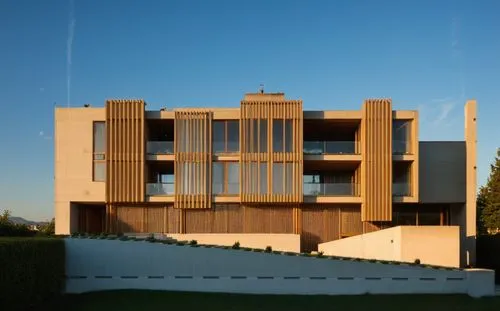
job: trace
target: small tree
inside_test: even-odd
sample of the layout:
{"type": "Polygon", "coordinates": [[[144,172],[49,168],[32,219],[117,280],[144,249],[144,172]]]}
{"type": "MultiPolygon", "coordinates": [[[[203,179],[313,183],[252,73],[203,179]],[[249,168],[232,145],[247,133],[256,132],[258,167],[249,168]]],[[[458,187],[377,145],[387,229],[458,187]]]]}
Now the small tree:
{"type": "Polygon", "coordinates": [[[490,174],[487,183],[482,187],[480,189],[477,200],[478,214],[481,223],[479,227],[479,232],[483,228],[482,232],[487,231],[491,233],[496,233],[500,228],[500,148],[499,148],[493,164],[492,163],[490,174]]]}
{"type": "Polygon", "coordinates": [[[54,235],[55,231],[55,220],[53,217],[52,220],[48,223],[42,226],[39,231],[41,233],[44,235],[54,235]]]}

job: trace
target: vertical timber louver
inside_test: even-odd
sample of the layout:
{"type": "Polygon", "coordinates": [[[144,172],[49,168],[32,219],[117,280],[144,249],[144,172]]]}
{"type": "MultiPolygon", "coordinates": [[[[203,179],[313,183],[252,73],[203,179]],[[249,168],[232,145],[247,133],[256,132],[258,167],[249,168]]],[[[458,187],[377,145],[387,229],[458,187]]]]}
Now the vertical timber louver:
{"type": "Polygon", "coordinates": [[[362,195],[363,201],[361,213],[361,217],[362,221],[392,221],[392,104],[390,99],[371,99],[364,102],[362,112],[362,146],[361,150],[362,154],[362,195]]]}
{"type": "Polygon", "coordinates": [[[175,208],[211,208],[211,178],[212,156],[212,112],[199,109],[185,109],[175,111],[175,141],[174,145],[175,161],[174,167],[175,175],[175,208]]]}
{"type": "Polygon", "coordinates": [[[241,102],[240,117],[240,179],[240,197],[242,203],[299,203],[303,201],[302,177],[303,171],[303,113],[301,100],[285,100],[284,94],[250,94],[241,102]]]}
{"type": "Polygon", "coordinates": [[[106,178],[106,204],[123,203],[132,203],[143,202],[145,198],[145,183],[144,179],[145,157],[145,143],[144,139],[145,119],[145,104],[143,100],[108,100],[106,103],[106,133],[107,137],[106,178]]]}

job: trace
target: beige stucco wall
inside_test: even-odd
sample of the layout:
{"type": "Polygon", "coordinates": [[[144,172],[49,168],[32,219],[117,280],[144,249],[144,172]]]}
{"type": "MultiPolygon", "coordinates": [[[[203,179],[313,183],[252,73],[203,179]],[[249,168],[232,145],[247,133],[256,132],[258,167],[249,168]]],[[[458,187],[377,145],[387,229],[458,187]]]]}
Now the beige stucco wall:
{"type": "Polygon", "coordinates": [[[166,235],[178,240],[187,241],[195,240],[200,244],[231,246],[237,241],[240,243],[240,247],[244,247],[265,249],[267,246],[271,246],[273,250],[296,252],[300,252],[300,235],[296,234],[168,234],[166,235]]]}
{"type": "Polygon", "coordinates": [[[76,209],[70,202],[104,202],[105,198],[105,182],[92,182],[93,123],[95,121],[105,121],[105,108],[56,108],[55,113],[55,132],[54,142],[55,150],[54,154],[55,162],[54,191],[55,189],[54,203],[56,223],[56,234],[69,234],[76,226],[77,222],[75,213],[76,209]]]}
{"type": "Polygon", "coordinates": [[[460,247],[459,226],[399,226],[383,230],[330,242],[319,244],[318,249],[326,255],[330,255],[371,259],[400,261],[405,262],[413,262],[418,258],[422,264],[428,264],[453,267],[459,267],[460,263],[460,247]]]}
{"type": "Polygon", "coordinates": [[[400,226],[374,232],[350,237],[342,239],[319,244],[318,247],[318,251],[322,252],[326,255],[331,255],[347,257],[385,260],[399,260],[401,257],[401,248],[400,237],[401,239],[400,226]]]}
{"type": "Polygon", "coordinates": [[[401,226],[401,261],[412,262],[419,258],[422,264],[432,264],[453,267],[460,267],[460,247],[459,226],[401,226]]]}

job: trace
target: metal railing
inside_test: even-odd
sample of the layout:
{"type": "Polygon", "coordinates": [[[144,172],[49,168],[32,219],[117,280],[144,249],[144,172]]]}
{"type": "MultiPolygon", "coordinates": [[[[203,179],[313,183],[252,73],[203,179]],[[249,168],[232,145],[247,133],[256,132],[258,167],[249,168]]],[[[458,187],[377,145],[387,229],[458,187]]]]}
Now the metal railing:
{"type": "Polygon", "coordinates": [[[304,141],[303,145],[303,149],[304,154],[318,155],[323,154],[355,154],[360,152],[356,152],[356,141],[304,141]]]}
{"type": "Polygon", "coordinates": [[[392,188],[392,195],[398,197],[407,196],[411,196],[410,185],[409,183],[393,183],[392,188]]]}
{"type": "Polygon", "coordinates": [[[149,195],[174,195],[175,191],[174,183],[147,183],[146,188],[146,194],[149,195]]]}
{"type": "Polygon", "coordinates": [[[357,188],[355,183],[303,183],[303,194],[307,196],[357,196],[357,188]]]}
{"type": "Polygon", "coordinates": [[[163,154],[173,154],[174,152],[174,142],[172,141],[148,141],[147,144],[147,153],[150,154],[154,155],[163,154]]]}

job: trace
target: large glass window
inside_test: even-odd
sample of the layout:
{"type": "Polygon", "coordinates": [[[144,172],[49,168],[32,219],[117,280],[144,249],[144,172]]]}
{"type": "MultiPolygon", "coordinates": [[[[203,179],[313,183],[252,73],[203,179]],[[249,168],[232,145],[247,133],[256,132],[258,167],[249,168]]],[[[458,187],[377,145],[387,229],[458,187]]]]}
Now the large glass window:
{"type": "Polygon", "coordinates": [[[266,194],[268,193],[267,174],[267,163],[260,163],[259,174],[261,175],[259,176],[260,182],[260,189],[259,194],[266,194]]]}
{"type": "Polygon", "coordinates": [[[240,178],[239,169],[239,163],[235,163],[229,162],[231,163],[227,163],[227,182],[226,193],[229,194],[239,194],[239,182],[240,178]]]}
{"type": "Polygon", "coordinates": [[[220,194],[224,193],[224,163],[220,162],[213,162],[212,167],[212,193],[215,194],[220,194]]]}
{"type": "Polygon", "coordinates": [[[283,177],[284,179],[283,172],[283,163],[273,163],[273,173],[272,180],[273,184],[272,188],[273,190],[273,194],[283,194],[284,190],[284,182],[283,177]]]}
{"type": "Polygon", "coordinates": [[[93,181],[105,182],[106,178],[106,129],[104,121],[93,122],[93,181]]]}
{"type": "Polygon", "coordinates": [[[282,152],[284,151],[283,136],[283,123],[284,123],[282,119],[277,119],[273,120],[273,134],[272,132],[273,138],[273,152],[282,152]]]}
{"type": "Polygon", "coordinates": [[[238,120],[235,120],[226,122],[227,138],[226,151],[229,152],[239,152],[239,122],[238,120]]]}
{"type": "Polygon", "coordinates": [[[268,133],[267,129],[268,121],[267,119],[263,119],[261,120],[260,121],[260,148],[259,152],[262,153],[266,153],[267,151],[268,133]]]}
{"type": "Polygon", "coordinates": [[[293,125],[292,120],[285,120],[285,152],[292,152],[293,150],[293,125]]]}
{"type": "Polygon", "coordinates": [[[223,194],[234,195],[239,194],[239,163],[233,162],[214,162],[212,170],[212,194],[223,194]]]}
{"type": "Polygon", "coordinates": [[[393,126],[392,130],[393,142],[393,154],[406,154],[410,152],[409,139],[410,141],[410,131],[411,121],[407,120],[393,120],[392,126],[393,126]]]}
{"type": "Polygon", "coordinates": [[[212,133],[213,141],[213,153],[231,153],[239,151],[239,120],[232,120],[230,121],[213,121],[213,135],[212,133]]]}

